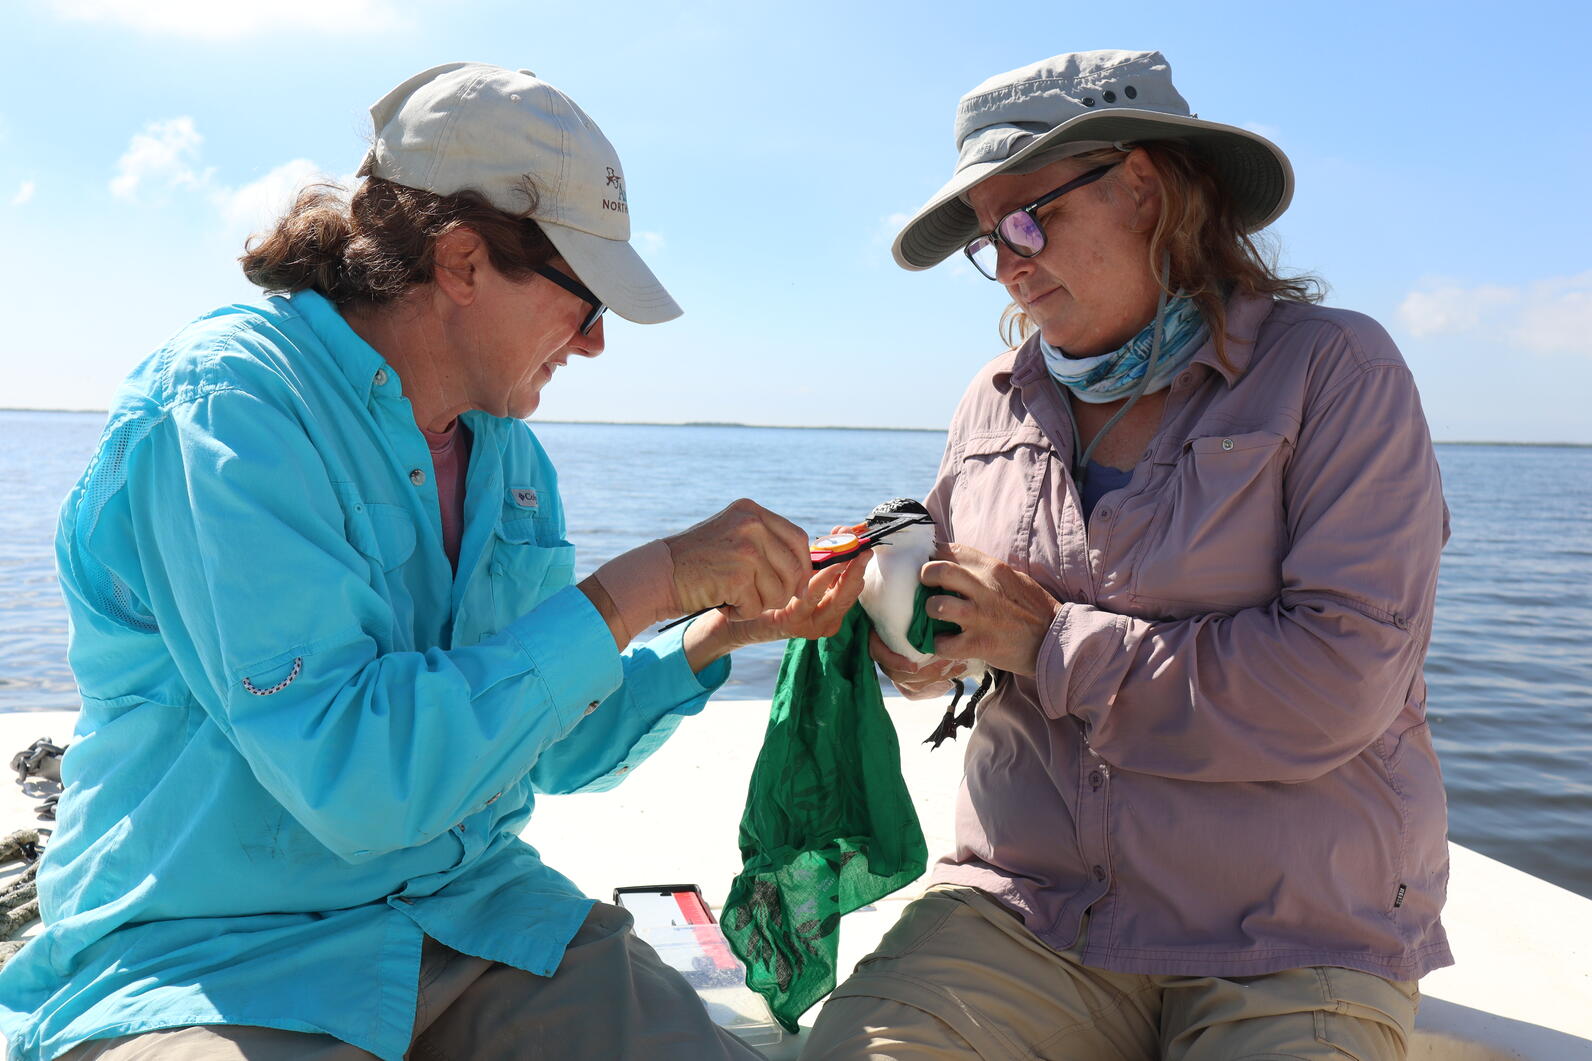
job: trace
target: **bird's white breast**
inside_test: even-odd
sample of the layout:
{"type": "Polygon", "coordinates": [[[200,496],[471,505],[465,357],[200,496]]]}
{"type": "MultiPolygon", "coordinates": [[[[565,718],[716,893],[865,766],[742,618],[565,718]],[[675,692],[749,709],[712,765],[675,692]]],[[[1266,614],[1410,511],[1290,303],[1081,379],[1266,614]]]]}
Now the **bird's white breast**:
{"type": "Polygon", "coordinates": [[[933,661],[936,657],[918,650],[909,643],[907,633],[912,619],[922,566],[933,557],[935,549],[933,524],[921,524],[907,527],[891,535],[885,544],[872,550],[867,565],[860,600],[886,647],[920,665],[933,661]]]}

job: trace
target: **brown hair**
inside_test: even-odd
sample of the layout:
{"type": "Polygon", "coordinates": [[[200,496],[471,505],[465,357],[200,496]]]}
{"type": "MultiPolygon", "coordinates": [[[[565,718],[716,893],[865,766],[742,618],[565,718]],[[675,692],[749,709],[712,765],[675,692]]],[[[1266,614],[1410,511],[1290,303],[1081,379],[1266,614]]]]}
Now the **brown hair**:
{"type": "MultiPolygon", "coordinates": [[[[1192,297],[1212,332],[1219,358],[1226,359],[1225,300],[1231,294],[1263,295],[1304,302],[1319,302],[1324,296],[1325,284],[1310,274],[1283,275],[1278,272],[1276,246],[1271,240],[1246,234],[1229,195],[1192,149],[1177,141],[1148,141],[1123,150],[1112,146],[1070,157],[1089,166],[1120,162],[1135,148],[1146,151],[1160,178],[1161,212],[1148,246],[1149,268],[1168,295],[1181,291],[1192,297]],[[1170,254],[1170,276],[1162,276],[1163,259],[1170,254]]],[[[1003,312],[999,325],[1003,341],[1016,346],[1037,328],[1015,302],[1003,312]]],[[[1096,186],[1100,194],[1109,195],[1110,174],[1096,186]]]]}
{"type": "MultiPolygon", "coordinates": [[[[506,214],[473,190],[442,196],[371,176],[349,196],[341,186],[331,183],[313,184],[300,192],[292,208],[267,235],[251,237],[240,260],[247,279],[271,293],[315,290],[340,306],[352,303],[379,305],[397,300],[415,286],[432,282],[436,240],[456,228],[469,228],[483,239],[492,265],[512,280],[524,279],[558,253],[539,226],[531,217],[506,214]]],[[[527,215],[536,207],[535,189],[526,185],[527,215]]]]}

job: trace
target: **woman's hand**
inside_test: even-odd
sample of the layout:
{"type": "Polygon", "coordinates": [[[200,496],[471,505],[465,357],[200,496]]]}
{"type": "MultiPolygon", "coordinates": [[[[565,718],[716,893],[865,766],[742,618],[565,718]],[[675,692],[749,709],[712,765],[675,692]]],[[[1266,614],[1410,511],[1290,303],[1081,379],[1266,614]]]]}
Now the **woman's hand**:
{"type": "Polygon", "coordinates": [[[930,595],[925,609],[931,618],[946,620],[961,627],[961,634],[940,636],[935,640],[935,655],[955,660],[978,659],[1001,671],[1030,677],[1036,673],[1038,652],[1059,608],[1059,603],[1032,578],[973,548],[955,543],[941,546],[935,558],[922,567],[922,584],[958,595],[930,595]]]}
{"type": "Polygon", "coordinates": [[[686,614],[722,605],[731,619],[750,620],[788,607],[808,582],[811,571],[808,537],[797,525],[747,499],[739,499],[714,516],[678,534],[663,539],[672,558],[677,614],[686,614]]]}
{"type": "Polygon", "coordinates": [[[800,527],[744,498],[705,521],[669,538],[654,540],[610,560],[578,585],[604,618],[620,650],[651,624],[721,605],[735,619],[753,620],[771,611],[789,610],[812,572],[807,539],[800,527]]]}
{"type": "Polygon", "coordinates": [[[813,639],[831,636],[838,631],[843,619],[860,595],[867,561],[865,554],[845,563],[813,572],[801,593],[782,608],[770,610],[750,620],[729,620],[728,627],[732,643],[737,647],[764,642],[789,639],[813,639]]]}
{"type": "Polygon", "coordinates": [[[952,682],[966,673],[966,665],[957,659],[938,659],[921,666],[888,648],[879,637],[876,630],[871,632],[869,646],[872,657],[903,697],[910,700],[920,700],[942,696],[950,690],[952,682]]]}
{"type": "Polygon", "coordinates": [[[720,610],[700,617],[687,629],[684,642],[688,662],[695,671],[699,671],[726,653],[751,644],[794,638],[809,639],[831,636],[838,630],[846,614],[855,603],[862,589],[867,557],[861,556],[843,564],[812,572],[801,592],[782,607],[769,610],[751,619],[734,620],[720,610]]]}

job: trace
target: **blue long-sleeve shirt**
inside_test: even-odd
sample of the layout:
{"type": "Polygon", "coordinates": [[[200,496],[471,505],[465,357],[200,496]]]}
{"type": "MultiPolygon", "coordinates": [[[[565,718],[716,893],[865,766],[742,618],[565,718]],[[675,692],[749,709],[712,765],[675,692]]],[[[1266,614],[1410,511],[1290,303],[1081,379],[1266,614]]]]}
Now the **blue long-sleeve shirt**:
{"type": "Polygon", "coordinates": [[[675,633],[620,654],[603,619],[576,587],[553,465],[523,422],[466,413],[474,439],[457,575],[444,552],[429,452],[396,373],[318,294],[302,293],[257,307],[231,306],[192,323],[133,373],[120,391],[96,456],[63,507],[56,548],[73,630],[68,654],[82,693],[82,720],[62,766],[66,792],[38,880],[46,929],[0,972],[0,1025],[15,1058],[50,1059],[84,1040],[197,1023],[235,1023],[331,1034],[384,1058],[399,1059],[410,1044],[422,939],[549,976],[592,903],[520,838],[537,793],[609,788],[656,747],[728,676],[728,660],[693,675],[675,633]]]}

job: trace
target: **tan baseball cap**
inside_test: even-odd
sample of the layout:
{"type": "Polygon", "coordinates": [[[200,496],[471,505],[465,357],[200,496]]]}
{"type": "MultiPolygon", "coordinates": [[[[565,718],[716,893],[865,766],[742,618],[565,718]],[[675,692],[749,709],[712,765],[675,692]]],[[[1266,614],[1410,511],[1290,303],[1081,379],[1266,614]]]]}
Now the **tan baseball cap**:
{"type": "Polygon", "coordinates": [[[579,279],[620,316],[639,324],[659,323],[679,316],[682,311],[630,244],[629,206],[622,167],[614,148],[594,122],[566,95],[527,70],[513,71],[487,64],[458,62],[430,68],[403,82],[371,107],[375,141],[358,173],[442,195],[473,189],[504,213],[535,219],[579,279]],[[535,208],[530,211],[524,188],[528,177],[538,193],[535,208]]]}
{"type": "Polygon", "coordinates": [[[1240,128],[1200,119],[1172,84],[1170,67],[1162,53],[1103,50],[1063,54],[990,78],[967,93],[958,104],[954,129],[959,158],[951,179],[922,206],[900,232],[892,248],[896,262],[907,269],[928,269],[979,235],[977,221],[965,198],[970,188],[996,174],[1027,171],[1027,165],[1053,161],[1072,151],[1151,140],[1179,140],[1198,153],[1232,197],[1246,231],[1259,230],[1282,214],[1293,194],[1293,170],[1283,151],[1264,137],[1240,128]]]}

